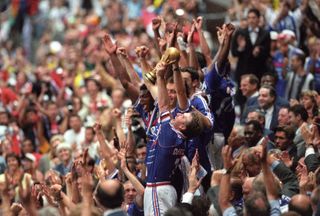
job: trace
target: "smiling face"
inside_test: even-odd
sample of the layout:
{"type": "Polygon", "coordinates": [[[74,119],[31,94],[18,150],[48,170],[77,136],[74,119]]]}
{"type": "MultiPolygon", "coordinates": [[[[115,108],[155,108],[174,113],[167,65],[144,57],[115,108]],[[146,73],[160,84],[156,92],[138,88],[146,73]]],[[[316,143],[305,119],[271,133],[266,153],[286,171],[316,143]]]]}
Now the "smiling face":
{"type": "Polygon", "coordinates": [[[125,182],[123,186],[124,186],[124,193],[125,191],[124,198],[124,202],[128,204],[129,204],[133,203],[135,198],[137,194],[137,193],[136,189],[135,189],[130,181],[126,181],[128,182],[125,182]]]}
{"type": "Polygon", "coordinates": [[[58,155],[59,159],[63,162],[68,162],[70,160],[71,156],[70,150],[68,149],[62,148],[64,149],[60,149],[58,153],[58,155]]]}
{"type": "Polygon", "coordinates": [[[275,99],[274,97],[270,95],[270,90],[266,88],[260,88],[259,93],[258,102],[260,107],[264,109],[266,109],[270,108],[273,104],[275,99]]]}
{"type": "Polygon", "coordinates": [[[7,163],[8,169],[12,172],[13,172],[19,168],[19,164],[18,160],[14,157],[8,157],[7,159],[7,163]]]}
{"type": "Polygon", "coordinates": [[[175,129],[176,129],[180,131],[181,131],[185,130],[188,123],[192,121],[192,117],[191,113],[182,113],[184,114],[178,113],[176,117],[175,118],[171,120],[171,122],[175,129]]]}

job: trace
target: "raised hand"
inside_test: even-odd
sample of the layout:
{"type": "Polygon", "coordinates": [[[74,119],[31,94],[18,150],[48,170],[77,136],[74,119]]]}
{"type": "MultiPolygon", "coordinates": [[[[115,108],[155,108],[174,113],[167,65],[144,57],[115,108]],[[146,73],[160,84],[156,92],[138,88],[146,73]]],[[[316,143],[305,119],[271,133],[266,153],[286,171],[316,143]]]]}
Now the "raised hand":
{"type": "Polygon", "coordinates": [[[164,62],[160,62],[156,65],[155,69],[156,69],[157,76],[162,77],[162,79],[165,75],[167,66],[164,62]]]}
{"type": "Polygon", "coordinates": [[[216,29],[217,27],[217,37],[220,45],[222,45],[224,42],[226,38],[226,26],[224,23],[222,27],[217,26],[216,29]]]}
{"type": "Polygon", "coordinates": [[[131,107],[130,106],[127,110],[125,117],[125,122],[128,129],[131,129],[132,123],[133,108],[131,107]]]}
{"type": "Polygon", "coordinates": [[[96,134],[97,133],[102,132],[102,125],[100,123],[96,122],[93,126],[93,128],[96,134]]]}
{"type": "Polygon", "coordinates": [[[190,30],[188,34],[187,40],[188,44],[192,43],[194,33],[195,33],[196,28],[195,27],[195,23],[193,23],[190,30]]]}
{"type": "Polygon", "coordinates": [[[154,18],[152,21],[152,27],[153,31],[158,31],[161,25],[161,20],[162,22],[161,17],[157,16],[159,17],[154,18]]]}
{"type": "Polygon", "coordinates": [[[196,152],[193,158],[192,163],[190,168],[191,168],[189,175],[189,185],[188,192],[194,193],[200,186],[202,179],[198,179],[197,176],[197,172],[198,172],[200,167],[199,162],[199,157],[198,150],[196,150],[196,152]]]}
{"type": "Polygon", "coordinates": [[[226,33],[230,38],[235,30],[235,26],[233,24],[229,23],[226,25],[226,33]]]}
{"type": "Polygon", "coordinates": [[[148,56],[150,52],[148,47],[144,46],[138,46],[140,47],[136,47],[135,51],[138,57],[138,58],[142,58],[143,59],[147,57],[147,54],[148,56]]]}
{"type": "Polygon", "coordinates": [[[202,30],[203,21],[203,17],[199,16],[196,20],[193,20],[194,25],[195,23],[195,27],[198,33],[199,32],[202,30]]]}
{"type": "Polygon", "coordinates": [[[232,150],[230,146],[227,145],[222,148],[222,155],[224,166],[224,168],[228,170],[232,168],[233,168],[234,164],[234,161],[232,159],[232,150]]]}
{"type": "Polygon", "coordinates": [[[117,47],[116,54],[122,56],[120,57],[127,58],[128,57],[126,49],[123,47],[119,47],[118,49],[117,47]]]}
{"type": "Polygon", "coordinates": [[[106,34],[103,38],[103,41],[104,47],[106,51],[109,55],[116,53],[117,47],[117,45],[116,44],[112,42],[110,35],[106,34]]]}

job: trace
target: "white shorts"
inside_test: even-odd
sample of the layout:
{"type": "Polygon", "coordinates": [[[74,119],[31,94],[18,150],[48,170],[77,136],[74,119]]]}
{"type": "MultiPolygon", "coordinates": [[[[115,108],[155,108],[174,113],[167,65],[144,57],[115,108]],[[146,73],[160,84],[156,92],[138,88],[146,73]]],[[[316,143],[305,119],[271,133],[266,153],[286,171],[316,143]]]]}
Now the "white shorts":
{"type": "Polygon", "coordinates": [[[147,216],[159,216],[164,215],[164,214],[167,210],[175,205],[177,201],[177,194],[175,188],[169,183],[162,182],[160,183],[148,183],[144,193],[144,215],[147,216]]]}

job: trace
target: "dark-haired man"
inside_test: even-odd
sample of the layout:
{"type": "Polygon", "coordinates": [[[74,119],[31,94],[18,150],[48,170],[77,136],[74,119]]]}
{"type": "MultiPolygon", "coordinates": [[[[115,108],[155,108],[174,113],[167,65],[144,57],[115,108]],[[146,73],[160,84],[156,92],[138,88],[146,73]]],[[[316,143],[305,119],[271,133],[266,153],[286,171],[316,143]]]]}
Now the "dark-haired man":
{"type": "Polygon", "coordinates": [[[268,66],[267,61],[269,54],[271,40],[270,37],[269,32],[259,27],[260,14],[259,10],[255,9],[250,9],[247,16],[248,28],[243,29],[239,29],[234,35],[231,47],[232,54],[238,58],[237,67],[235,73],[236,82],[239,83],[241,75],[245,73],[253,73],[260,79],[263,73],[267,72],[268,66]]]}
{"type": "Polygon", "coordinates": [[[259,109],[265,113],[265,128],[267,129],[271,129],[275,128],[278,124],[278,113],[280,108],[276,105],[275,100],[276,102],[276,92],[274,88],[270,86],[266,85],[264,85],[259,89],[258,104],[259,105],[248,107],[248,108],[246,112],[244,112],[243,118],[246,119],[248,113],[253,110],[259,109]]]}
{"type": "Polygon", "coordinates": [[[304,156],[305,150],[305,142],[301,134],[302,127],[307,127],[307,124],[308,114],[305,108],[301,105],[296,105],[289,108],[289,119],[290,125],[298,129],[296,131],[295,133],[295,137],[293,141],[297,148],[297,154],[298,158],[300,158],[304,156]]]}

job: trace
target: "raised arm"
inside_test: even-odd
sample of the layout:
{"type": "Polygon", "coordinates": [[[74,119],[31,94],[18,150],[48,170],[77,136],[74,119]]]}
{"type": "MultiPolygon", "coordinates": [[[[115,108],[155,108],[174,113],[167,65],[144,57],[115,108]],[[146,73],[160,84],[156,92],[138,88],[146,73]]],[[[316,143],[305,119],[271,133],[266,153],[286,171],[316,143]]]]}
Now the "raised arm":
{"type": "Polygon", "coordinates": [[[93,126],[98,140],[102,156],[104,157],[102,158],[108,159],[112,156],[116,154],[115,149],[111,149],[107,144],[105,138],[105,137],[102,131],[101,124],[97,123],[96,122],[94,126],[93,126]]]}
{"type": "Polygon", "coordinates": [[[169,111],[169,98],[168,93],[166,87],[164,76],[166,71],[166,66],[164,62],[159,62],[156,66],[157,85],[158,93],[158,104],[160,113],[162,113],[168,111],[169,111]]]}
{"type": "Polygon", "coordinates": [[[200,16],[196,18],[195,25],[197,31],[199,35],[201,51],[205,57],[207,64],[207,66],[211,65],[212,61],[211,51],[209,47],[205,37],[202,30],[203,21],[203,17],[200,16]]]}
{"type": "Polygon", "coordinates": [[[196,29],[195,28],[195,20],[194,23],[192,25],[190,32],[188,34],[187,43],[188,41],[189,49],[189,58],[188,65],[191,67],[196,69],[197,71],[199,68],[199,66],[198,61],[196,55],[195,48],[193,42],[193,37],[196,29]]]}
{"type": "Polygon", "coordinates": [[[117,54],[120,59],[124,65],[127,72],[129,76],[132,83],[136,86],[138,86],[140,82],[140,79],[138,75],[135,71],[129,59],[128,58],[127,52],[125,48],[123,47],[119,47],[117,50],[117,54]]]}
{"type": "Polygon", "coordinates": [[[186,92],[185,87],[182,76],[180,70],[178,66],[178,62],[177,62],[172,65],[173,66],[173,70],[174,80],[176,87],[177,98],[178,104],[180,110],[184,110],[188,109],[189,104],[188,102],[188,98],[186,92]]]}
{"type": "Polygon", "coordinates": [[[153,39],[155,46],[158,57],[161,58],[161,52],[159,44],[159,42],[158,38],[161,38],[159,31],[160,25],[161,27],[162,18],[158,16],[159,17],[154,18],[152,21],[152,27],[154,34],[154,39],[153,39]]]}
{"type": "Polygon", "coordinates": [[[219,196],[219,203],[222,213],[228,208],[232,206],[229,200],[230,200],[231,190],[231,184],[230,179],[231,181],[230,171],[232,168],[233,167],[231,154],[232,150],[230,146],[226,145],[228,146],[224,146],[222,150],[222,154],[224,165],[224,174],[222,175],[220,187],[219,196]]]}
{"type": "Polygon", "coordinates": [[[133,83],[131,83],[130,77],[127,73],[125,69],[122,65],[116,54],[117,46],[117,45],[112,42],[110,36],[106,34],[103,39],[104,46],[106,51],[109,55],[118,77],[121,83],[126,90],[130,98],[133,102],[137,100],[139,96],[139,90],[137,86],[133,85],[133,83]]]}

